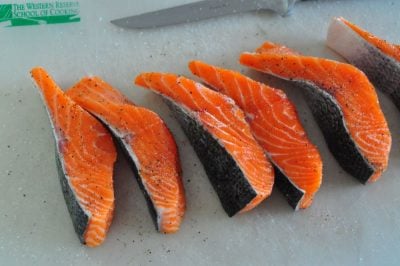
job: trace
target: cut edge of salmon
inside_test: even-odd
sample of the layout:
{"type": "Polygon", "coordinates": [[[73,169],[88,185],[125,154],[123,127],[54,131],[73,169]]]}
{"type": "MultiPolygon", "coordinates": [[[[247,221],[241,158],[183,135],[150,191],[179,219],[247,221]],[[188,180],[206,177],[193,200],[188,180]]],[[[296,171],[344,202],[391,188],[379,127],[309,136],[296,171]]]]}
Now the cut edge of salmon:
{"type": "MultiPolygon", "coordinates": [[[[56,142],[56,152],[58,153],[59,159],[63,174],[68,183],[69,188],[73,192],[75,200],[88,218],[88,221],[83,235],[78,235],[82,242],[84,244],[90,247],[95,247],[99,245],[104,241],[112,221],[115,206],[113,184],[113,166],[117,157],[115,148],[111,137],[103,126],[94,118],[68,97],[55,82],[43,67],[34,67],[31,71],[32,78],[38,90],[44,104],[52,129],[56,142]],[[63,129],[56,124],[54,111],[49,105],[50,95],[47,96],[47,93],[54,94],[54,97],[58,97],[65,101],[65,103],[71,105],[70,108],[75,109],[80,113],[84,114],[93,124],[95,126],[99,128],[107,139],[104,145],[106,145],[107,152],[111,157],[108,163],[111,164],[110,178],[109,182],[111,197],[112,197],[111,202],[109,205],[100,204],[100,208],[106,206],[106,212],[102,215],[95,209],[89,210],[91,206],[85,206],[80,198],[79,194],[81,193],[71,182],[71,176],[66,169],[65,160],[66,145],[68,136],[63,137],[62,135],[63,129]],[[100,224],[102,220],[105,224],[100,224]]],[[[71,217],[74,214],[70,213],[71,217]]]]}
{"type": "MultiPolygon", "coordinates": [[[[137,76],[134,81],[134,84],[145,88],[150,89],[157,94],[173,102],[178,103],[181,108],[191,117],[197,121],[206,131],[210,133],[213,137],[220,145],[226,149],[225,145],[206,127],[203,121],[199,117],[194,110],[193,110],[184,103],[180,102],[165,94],[153,88],[148,82],[152,80],[152,75],[165,75],[172,76],[178,79],[183,79],[194,84],[200,88],[208,90],[220,96],[229,104],[235,107],[238,112],[241,112],[241,109],[235,105],[234,101],[230,98],[224,95],[207,88],[201,84],[193,81],[182,76],[178,76],[174,74],[167,73],[153,72],[145,72],[147,73],[142,73],[137,76]]],[[[232,153],[227,150],[230,155],[237,165],[241,170],[245,177],[252,187],[257,192],[257,196],[250,201],[245,207],[241,209],[238,213],[243,213],[249,211],[257,206],[271,194],[272,190],[273,179],[271,180],[271,184],[269,184],[269,189],[263,191],[257,186],[249,180],[246,172],[243,168],[242,165],[232,153]]],[[[273,177],[273,169],[271,166],[271,174],[273,177]]]]}

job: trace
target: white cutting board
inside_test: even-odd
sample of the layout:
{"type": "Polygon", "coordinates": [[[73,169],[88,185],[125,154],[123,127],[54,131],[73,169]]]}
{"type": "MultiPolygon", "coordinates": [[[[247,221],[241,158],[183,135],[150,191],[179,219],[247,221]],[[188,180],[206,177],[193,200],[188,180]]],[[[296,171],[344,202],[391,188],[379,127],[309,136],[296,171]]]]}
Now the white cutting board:
{"type": "Polygon", "coordinates": [[[237,15],[189,24],[145,31],[119,29],[109,23],[111,19],[184,3],[189,1],[178,0],[162,1],[81,1],[81,23],[6,28],[0,27],[0,229],[0,265],[397,265],[400,258],[400,157],[399,148],[400,114],[386,96],[378,94],[392,133],[393,143],[389,167],[379,182],[364,186],[343,171],[330,154],[319,130],[297,88],[267,78],[237,64],[239,52],[252,50],[267,39],[287,45],[305,54],[342,60],[323,44],[331,16],[342,16],[391,41],[400,43],[399,1],[310,1],[298,3],[290,16],[284,17],[268,12],[237,15]],[[218,65],[243,71],[256,79],[267,81],[285,90],[296,104],[310,138],[320,149],[324,163],[324,181],[311,209],[294,213],[278,190],[272,196],[253,211],[230,219],[225,214],[191,146],[167,108],[160,99],[151,93],[133,86],[132,81],[140,71],[170,71],[190,76],[186,66],[189,59],[199,59],[218,65]],[[187,211],[180,232],[174,235],[163,235],[156,232],[142,195],[125,160],[120,157],[115,170],[116,208],[114,220],[105,243],[96,249],[81,246],[74,232],[60,188],[54,156],[54,142],[48,119],[40,98],[30,79],[29,69],[39,64],[49,71],[62,88],[66,89],[83,76],[92,74],[100,76],[124,93],[136,103],[154,110],[164,118],[174,134],[180,150],[187,201],[187,211]]]}

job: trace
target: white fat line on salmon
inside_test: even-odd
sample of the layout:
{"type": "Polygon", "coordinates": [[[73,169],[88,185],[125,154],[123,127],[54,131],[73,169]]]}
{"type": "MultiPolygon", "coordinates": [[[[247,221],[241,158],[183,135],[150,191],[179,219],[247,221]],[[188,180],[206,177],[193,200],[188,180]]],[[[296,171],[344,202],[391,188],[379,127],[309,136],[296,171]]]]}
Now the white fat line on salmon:
{"type": "MultiPolygon", "coordinates": [[[[243,92],[240,85],[239,84],[236,78],[234,78],[234,83],[235,81],[236,89],[240,92],[239,96],[240,94],[240,100],[243,104],[245,108],[243,109],[246,109],[247,102],[244,97],[245,97],[245,93],[243,93],[243,92]]],[[[225,83],[223,83],[225,91],[227,91],[228,87],[228,86],[225,85],[225,83]]],[[[249,82],[250,81],[246,80],[247,85],[250,90],[249,82]]]]}
{"type": "MultiPolygon", "coordinates": [[[[303,143],[304,144],[309,143],[305,140],[302,140],[298,138],[293,137],[292,134],[299,135],[297,136],[302,136],[302,134],[298,133],[298,131],[293,129],[292,127],[288,127],[285,123],[282,122],[282,120],[275,116],[277,115],[273,111],[271,117],[275,120],[271,122],[261,113],[260,118],[262,118],[262,122],[265,124],[270,126],[272,128],[277,131],[282,135],[286,136],[287,138],[286,142],[288,143],[295,144],[303,143]],[[279,124],[282,128],[275,126],[275,124],[279,124]]],[[[268,130],[266,130],[264,126],[259,124],[262,123],[260,122],[259,121],[256,125],[253,121],[252,126],[256,126],[267,135],[270,135],[268,130]]]]}
{"type": "MultiPolygon", "coordinates": [[[[309,142],[305,141],[307,140],[303,140],[293,137],[292,134],[298,135],[302,135],[294,129],[295,125],[291,127],[289,127],[278,118],[270,100],[266,97],[263,89],[263,92],[261,92],[261,96],[263,100],[267,103],[269,104],[264,108],[269,108],[271,111],[271,117],[275,119],[275,123],[280,124],[282,128],[279,128],[270,123],[269,122],[268,118],[266,117],[265,116],[263,112],[259,112],[258,115],[262,118],[263,122],[269,125],[276,130],[278,130],[281,134],[285,135],[290,139],[294,140],[294,142],[291,142],[296,144],[300,142],[305,144],[309,142]],[[283,128],[290,129],[292,131],[290,132],[289,132],[283,128]]],[[[287,97],[283,97],[281,94],[281,97],[283,100],[287,100],[290,107],[293,108],[294,112],[290,115],[288,114],[289,108],[285,108],[283,112],[287,118],[292,121],[293,120],[297,120],[297,117],[295,113],[295,107],[290,101],[287,97]]],[[[279,91],[279,93],[284,95],[284,92],[276,89],[273,90],[278,91],[279,91]]],[[[260,130],[266,131],[262,126],[260,130]]]]}
{"type": "MultiPolygon", "coordinates": [[[[295,146],[299,146],[299,144],[303,144],[301,145],[303,146],[309,142],[305,141],[295,141],[298,140],[292,137],[286,131],[285,134],[284,134],[282,129],[278,129],[279,133],[282,133],[282,135],[285,135],[289,138],[285,140],[285,141],[287,145],[278,145],[273,141],[275,140],[268,140],[259,134],[253,133],[253,134],[258,140],[268,144],[274,147],[276,147],[282,149],[287,149],[289,144],[291,147],[295,146]],[[292,141],[288,139],[292,139],[294,141],[292,141]]],[[[279,136],[274,135],[270,134],[270,131],[266,130],[263,126],[258,123],[252,123],[252,128],[255,128],[261,131],[262,131],[263,135],[267,135],[274,138],[275,139],[281,140],[283,139],[279,136]]],[[[264,120],[265,124],[270,126],[273,127],[273,125],[266,120],[264,120]]]]}
{"type": "MultiPolygon", "coordinates": [[[[202,97],[208,104],[213,105],[213,103],[209,101],[208,97],[206,97],[203,95],[203,91],[209,91],[212,93],[218,94],[229,104],[236,106],[235,101],[229,97],[221,93],[211,90],[205,86],[200,83],[196,82],[195,81],[195,86],[197,90],[202,97]]],[[[187,89],[181,86],[183,85],[180,85],[185,91],[187,89]]],[[[192,102],[198,102],[196,101],[192,100],[194,101],[192,102]]]]}
{"type": "Polygon", "coordinates": [[[62,169],[62,171],[64,174],[65,178],[67,181],[69,187],[73,193],[79,206],[83,211],[88,218],[89,222],[90,221],[92,217],[92,213],[87,210],[82,206],[81,201],[83,204],[85,203],[83,199],[78,198],[75,189],[72,185],[70,181],[70,176],[67,174],[64,159],[63,153],[61,153],[59,148],[59,143],[60,143],[67,140],[65,139],[60,139],[53,121],[52,116],[49,109],[47,105],[48,104],[43,94],[42,90],[38,85],[34,79],[32,79],[34,85],[37,89],[44,105],[48,116],[55,140],[55,143],[57,154],[60,158],[59,158],[62,169]]]}

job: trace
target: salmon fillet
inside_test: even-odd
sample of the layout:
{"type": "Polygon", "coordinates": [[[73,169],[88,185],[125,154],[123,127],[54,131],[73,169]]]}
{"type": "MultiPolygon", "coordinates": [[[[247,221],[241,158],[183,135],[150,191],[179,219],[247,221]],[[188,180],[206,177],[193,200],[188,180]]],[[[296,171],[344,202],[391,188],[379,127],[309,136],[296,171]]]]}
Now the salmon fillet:
{"type": "Polygon", "coordinates": [[[158,231],[165,233],[173,233],[178,231],[183,218],[186,206],[185,194],[182,182],[180,163],[176,143],[170,131],[160,117],[150,110],[140,107],[134,106],[125,96],[98,77],[88,77],[83,79],[66,92],[68,96],[104,123],[113,133],[125,151],[135,172],[135,176],[147,201],[149,209],[158,231]]]}
{"type": "Polygon", "coordinates": [[[267,42],[254,53],[243,53],[240,58],[241,63],[252,68],[278,77],[292,81],[304,88],[311,109],[324,135],[328,145],[332,153],[343,168],[362,182],[376,181],[387,167],[391,143],[391,137],[386,120],[380,108],[379,101],[373,86],[363,72],[351,65],[331,60],[300,55],[280,45],[267,42]]]}
{"type": "Polygon", "coordinates": [[[115,147],[111,136],[101,123],[80,107],[63,92],[43,68],[37,67],[31,70],[31,74],[40,92],[49,116],[56,142],[56,159],[59,170],[59,175],[65,200],[76,232],[81,242],[91,247],[100,245],[105,238],[113,217],[114,205],[113,172],[113,167],[117,156],[115,147]]]}
{"type": "Polygon", "coordinates": [[[356,66],[364,72],[376,87],[389,95],[400,110],[400,46],[392,44],[373,35],[343,18],[334,18],[331,23],[328,32],[327,41],[327,45],[341,55],[352,64],[356,66]]]}
{"type": "Polygon", "coordinates": [[[193,74],[199,77],[206,83],[216,90],[232,98],[245,113],[253,134],[277,169],[275,183],[287,198],[290,205],[295,209],[310,207],[314,196],[320,187],[322,179],[322,163],[320,155],[316,147],[310,142],[300,121],[295,107],[289,100],[284,92],[253,80],[237,72],[220,68],[198,61],[189,62],[189,67],[193,74]]]}
{"type": "Polygon", "coordinates": [[[251,133],[249,125],[245,121],[243,112],[237,107],[231,99],[200,84],[186,78],[172,74],[162,73],[143,73],[136,77],[135,84],[147,88],[163,96],[171,108],[189,139],[203,165],[210,180],[219,197],[223,207],[228,215],[232,216],[239,212],[244,212],[253,208],[270,195],[273,184],[273,169],[264,154],[262,149],[257,143],[251,133]]]}

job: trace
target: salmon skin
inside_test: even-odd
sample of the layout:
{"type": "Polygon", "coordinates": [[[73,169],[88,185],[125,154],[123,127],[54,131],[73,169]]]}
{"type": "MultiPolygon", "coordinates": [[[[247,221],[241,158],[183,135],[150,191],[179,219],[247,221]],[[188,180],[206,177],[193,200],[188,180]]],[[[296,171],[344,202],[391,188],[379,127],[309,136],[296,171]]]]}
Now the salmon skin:
{"type": "Polygon", "coordinates": [[[193,61],[189,63],[189,67],[193,74],[199,77],[207,84],[216,90],[231,97],[245,113],[253,134],[275,166],[275,183],[287,198],[290,205],[295,209],[310,207],[314,196],[320,187],[322,179],[322,160],[316,147],[310,142],[300,121],[295,107],[289,100],[284,92],[253,80],[237,72],[212,66],[200,61],[193,61]]]}
{"type": "Polygon", "coordinates": [[[160,117],[150,110],[136,106],[117,90],[112,87],[98,77],[85,77],[65,93],[105,124],[111,131],[121,145],[126,154],[135,173],[139,185],[145,197],[154,222],[158,231],[164,233],[173,233],[178,231],[183,218],[186,206],[185,195],[181,177],[181,170],[177,146],[171,133],[160,117]]]}
{"type": "Polygon", "coordinates": [[[327,41],[327,45],[332,49],[341,55],[352,64],[356,66],[364,72],[375,86],[391,97],[396,106],[400,109],[400,46],[391,44],[369,33],[343,18],[334,18],[331,22],[328,32],[327,41]]]}
{"type": "Polygon", "coordinates": [[[113,167],[117,156],[115,147],[111,136],[101,123],[84,110],[67,96],[57,85],[43,68],[37,67],[31,70],[31,74],[40,92],[49,116],[56,142],[56,161],[59,171],[59,176],[65,200],[76,232],[81,242],[91,247],[100,245],[105,238],[113,217],[114,205],[113,172],[113,167]]]}
{"type": "Polygon", "coordinates": [[[143,73],[136,77],[135,84],[150,89],[156,93],[162,95],[174,114],[183,129],[201,161],[208,176],[221,202],[223,208],[230,217],[239,212],[246,212],[253,208],[270,195],[273,184],[273,168],[252,135],[249,127],[244,118],[244,114],[234,103],[231,99],[200,84],[186,78],[172,74],[162,73],[143,73]]]}
{"type": "Polygon", "coordinates": [[[386,120],[380,108],[379,101],[373,86],[363,72],[351,65],[327,59],[303,56],[282,45],[266,42],[254,53],[243,53],[240,58],[241,63],[254,69],[294,82],[303,88],[308,99],[308,103],[313,114],[321,129],[330,150],[342,167],[344,169],[363,183],[377,180],[387,167],[391,143],[391,137],[386,120]]]}

